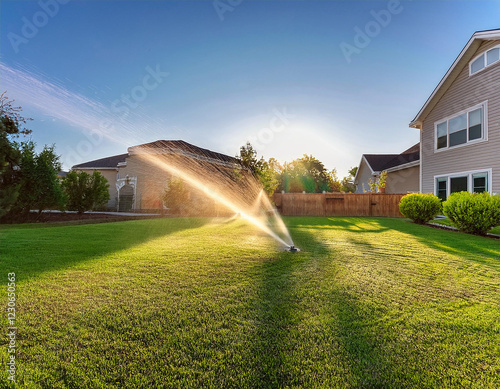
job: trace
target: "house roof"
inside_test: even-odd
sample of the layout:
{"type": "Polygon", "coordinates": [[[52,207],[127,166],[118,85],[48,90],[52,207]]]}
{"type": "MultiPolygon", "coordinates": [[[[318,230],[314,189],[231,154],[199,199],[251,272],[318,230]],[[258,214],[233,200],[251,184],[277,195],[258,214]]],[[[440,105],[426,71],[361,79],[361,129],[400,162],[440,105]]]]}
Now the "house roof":
{"type": "Polygon", "coordinates": [[[363,157],[373,172],[380,172],[385,170],[392,169],[397,170],[396,168],[410,163],[419,161],[420,157],[420,143],[417,143],[408,149],[399,154],[363,154],[363,157]]]}
{"type": "Polygon", "coordinates": [[[370,165],[370,167],[374,172],[383,171],[386,165],[391,161],[399,155],[397,154],[363,154],[363,156],[368,164],[370,165]]]}
{"type": "Polygon", "coordinates": [[[116,168],[119,163],[124,162],[128,154],[121,154],[119,155],[111,156],[79,164],[72,167],[72,169],[84,169],[101,168],[99,169],[108,168],[116,168]]]}
{"type": "Polygon", "coordinates": [[[213,162],[216,161],[231,164],[239,164],[239,160],[237,158],[233,157],[196,146],[181,140],[157,140],[157,141],[130,147],[128,150],[130,154],[139,153],[168,153],[181,154],[193,158],[208,160],[213,162]]]}
{"type": "Polygon", "coordinates": [[[455,80],[461,71],[469,62],[474,56],[477,50],[483,41],[496,40],[500,39],[500,29],[495,29],[493,30],[477,31],[472,36],[453,63],[420,110],[415,117],[410,123],[409,126],[413,128],[420,128],[424,119],[433,108],[455,80]]]}
{"type": "Polygon", "coordinates": [[[224,154],[198,147],[181,140],[158,140],[153,142],[130,147],[128,149],[128,153],[107,157],[82,163],[72,167],[72,169],[109,169],[116,168],[119,163],[124,163],[127,157],[132,154],[143,153],[167,153],[180,154],[188,157],[193,158],[230,165],[239,164],[238,158],[228,156],[224,154]]]}

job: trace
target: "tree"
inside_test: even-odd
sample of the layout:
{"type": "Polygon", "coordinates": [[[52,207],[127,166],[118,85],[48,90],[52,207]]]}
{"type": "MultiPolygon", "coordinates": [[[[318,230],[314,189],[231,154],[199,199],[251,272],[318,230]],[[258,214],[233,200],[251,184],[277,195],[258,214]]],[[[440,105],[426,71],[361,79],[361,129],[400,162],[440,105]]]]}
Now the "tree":
{"type": "Polygon", "coordinates": [[[341,182],[338,178],[336,169],[332,169],[330,173],[328,173],[328,178],[330,190],[333,192],[340,192],[343,190],[343,186],[341,182]]]}
{"type": "Polygon", "coordinates": [[[262,162],[262,166],[259,174],[259,178],[265,191],[270,198],[273,195],[279,185],[278,176],[282,168],[275,158],[270,158],[268,162],[264,161],[262,162]]]}
{"type": "Polygon", "coordinates": [[[0,217],[4,216],[11,208],[15,203],[19,194],[20,180],[19,167],[21,155],[18,144],[14,139],[22,135],[30,134],[30,130],[24,128],[24,124],[31,119],[21,116],[21,107],[13,107],[14,100],[9,100],[5,92],[0,95],[0,217]]]}
{"type": "Polygon", "coordinates": [[[329,183],[329,174],[322,163],[311,155],[304,155],[304,156],[289,163],[285,163],[278,179],[279,181],[278,190],[283,190],[286,192],[296,192],[319,193],[330,190],[329,183]]]}
{"type": "Polygon", "coordinates": [[[237,156],[242,166],[246,168],[259,180],[267,194],[271,197],[277,188],[279,183],[277,177],[281,168],[278,162],[274,158],[270,158],[268,163],[264,158],[257,159],[257,152],[248,141],[245,145],[240,148],[240,155],[237,156]]]}
{"type": "Polygon", "coordinates": [[[243,167],[247,168],[257,177],[259,176],[262,166],[263,158],[257,161],[257,151],[253,147],[250,142],[246,142],[244,146],[240,147],[240,153],[237,157],[243,167]]]}
{"type": "Polygon", "coordinates": [[[81,214],[86,211],[90,210],[94,210],[106,204],[109,199],[109,185],[105,177],[102,176],[100,172],[94,171],[92,176],[85,172],[78,173],[74,171],[70,171],[62,181],[62,185],[68,199],[67,206],[68,210],[74,210],[81,214]]]}
{"type": "Polygon", "coordinates": [[[173,215],[180,215],[184,214],[188,211],[190,202],[188,190],[185,187],[184,181],[180,179],[171,179],[167,188],[165,188],[163,195],[163,201],[165,205],[170,211],[173,215]]]}
{"type": "Polygon", "coordinates": [[[55,154],[55,147],[46,145],[38,155],[35,151],[35,143],[30,141],[22,144],[20,165],[20,182],[18,199],[12,209],[13,212],[19,215],[28,215],[31,210],[37,209],[40,216],[43,210],[51,208],[63,208],[65,201],[65,197],[57,175],[61,168],[60,157],[55,154]]]}
{"type": "Polygon", "coordinates": [[[353,193],[356,191],[356,187],[354,183],[354,179],[356,175],[358,168],[356,165],[355,167],[353,167],[348,171],[349,175],[343,178],[341,183],[342,185],[342,191],[350,193],[349,192],[353,193]]]}

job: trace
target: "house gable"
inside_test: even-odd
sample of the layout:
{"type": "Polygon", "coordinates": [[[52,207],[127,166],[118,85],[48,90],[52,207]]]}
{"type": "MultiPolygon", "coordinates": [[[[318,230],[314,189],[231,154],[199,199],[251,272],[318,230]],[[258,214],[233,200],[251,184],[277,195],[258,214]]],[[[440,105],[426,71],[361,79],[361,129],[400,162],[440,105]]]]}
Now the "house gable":
{"type": "Polygon", "coordinates": [[[420,151],[420,144],[418,143],[399,154],[364,154],[360,162],[354,181],[357,193],[361,193],[370,189],[368,182],[370,178],[374,179],[383,171],[388,171],[388,188],[391,190],[385,193],[405,193],[409,191],[418,191],[418,186],[420,151]]]}
{"type": "Polygon", "coordinates": [[[480,46],[485,42],[500,40],[500,29],[494,29],[496,30],[479,31],[474,33],[439,83],[436,87],[423,106],[409,125],[412,128],[417,128],[421,129],[423,121],[444,95],[457,78],[462,72],[464,67],[469,68],[469,64],[479,53],[480,46]]]}
{"type": "Polygon", "coordinates": [[[414,120],[410,125],[421,129],[421,192],[437,194],[436,185],[438,179],[448,178],[446,185],[449,194],[451,189],[452,177],[466,177],[468,190],[473,190],[472,180],[478,175],[485,174],[488,180],[488,191],[495,193],[500,192],[500,128],[500,90],[498,86],[500,79],[500,60],[471,75],[469,64],[484,53],[500,44],[500,29],[494,31],[475,33],[469,42],[414,120]],[[451,144],[451,126],[450,121],[460,115],[470,121],[469,113],[481,108],[482,115],[481,136],[477,139],[470,136],[470,128],[467,124],[464,131],[465,138],[457,143],[451,144]],[[438,126],[445,122],[447,138],[446,144],[438,149],[438,126]]]}

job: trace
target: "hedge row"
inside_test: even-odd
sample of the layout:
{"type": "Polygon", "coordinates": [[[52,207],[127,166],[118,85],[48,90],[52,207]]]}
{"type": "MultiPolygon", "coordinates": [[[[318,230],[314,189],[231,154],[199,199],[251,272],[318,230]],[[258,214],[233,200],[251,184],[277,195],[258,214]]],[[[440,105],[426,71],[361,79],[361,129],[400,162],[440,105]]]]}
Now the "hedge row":
{"type": "Polygon", "coordinates": [[[440,213],[444,213],[455,227],[462,231],[469,233],[483,235],[491,228],[500,225],[500,196],[491,196],[488,192],[479,193],[460,192],[451,194],[443,204],[438,197],[432,194],[410,194],[403,197],[399,205],[400,212],[405,216],[420,224],[426,223],[434,218],[440,213]]]}

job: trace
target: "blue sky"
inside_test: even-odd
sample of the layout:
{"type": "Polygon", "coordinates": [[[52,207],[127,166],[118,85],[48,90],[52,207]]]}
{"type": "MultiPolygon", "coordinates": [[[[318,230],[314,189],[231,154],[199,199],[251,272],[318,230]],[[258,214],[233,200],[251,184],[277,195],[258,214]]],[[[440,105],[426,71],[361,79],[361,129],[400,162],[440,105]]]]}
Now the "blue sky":
{"type": "Polygon", "coordinates": [[[0,89],[22,106],[26,115],[35,119],[28,125],[33,131],[32,138],[40,146],[55,143],[66,168],[84,161],[125,152],[128,146],[161,139],[182,139],[199,146],[236,156],[241,145],[250,140],[261,155],[289,161],[305,153],[314,155],[330,169],[337,168],[341,176],[358,163],[362,153],[398,153],[418,142],[418,132],[408,125],[475,30],[500,28],[500,1],[426,1],[328,1],[199,0],[165,1],[81,1],[53,0],[31,1],[7,1],[0,2],[0,89]]]}

